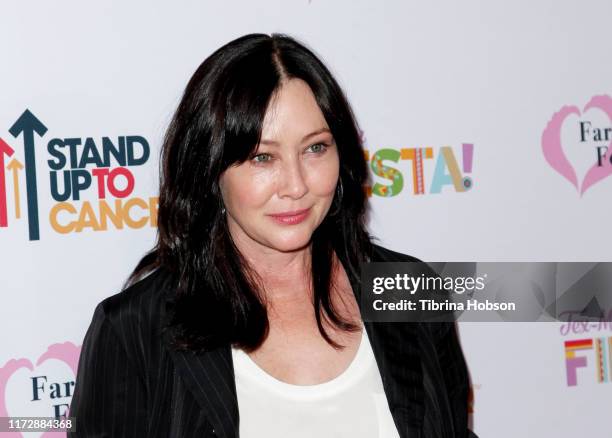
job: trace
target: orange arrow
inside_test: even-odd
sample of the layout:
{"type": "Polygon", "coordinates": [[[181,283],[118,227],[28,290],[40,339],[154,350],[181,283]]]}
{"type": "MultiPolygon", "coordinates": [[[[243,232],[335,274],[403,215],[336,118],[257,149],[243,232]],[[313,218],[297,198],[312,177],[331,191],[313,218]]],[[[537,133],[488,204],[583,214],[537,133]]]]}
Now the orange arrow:
{"type": "Polygon", "coordinates": [[[20,206],[19,185],[18,172],[24,168],[23,164],[19,162],[16,158],[13,158],[7,166],[7,170],[12,170],[13,174],[13,182],[15,202],[15,208],[16,218],[19,219],[20,217],[20,206]]]}

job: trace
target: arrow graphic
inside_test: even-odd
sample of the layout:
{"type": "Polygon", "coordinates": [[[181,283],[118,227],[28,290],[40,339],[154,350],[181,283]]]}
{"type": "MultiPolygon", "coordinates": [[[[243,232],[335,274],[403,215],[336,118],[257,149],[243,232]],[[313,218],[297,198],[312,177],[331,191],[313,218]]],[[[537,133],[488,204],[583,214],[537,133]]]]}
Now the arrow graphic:
{"type": "Polygon", "coordinates": [[[14,194],[15,204],[14,202],[15,208],[16,218],[18,219],[21,217],[20,208],[19,181],[18,172],[25,167],[23,165],[17,158],[13,158],[8,164],[7,169],[13,171],[13,180],[14,194]]]}
{"type": "Polygon", "coordinates": [[[36,170],[35,149],[34,132],[42,137],[47,131],[46,126],[27,109],[26,109],[9,130],[12,136],[16,138],[23,132],[25,163],[27,202],[28,208],[29,240],[39,240],[40,236],[37,191],[36,170]]]}
{"type": "Polygon", "coordinates": [[[4,155],[10,156],[9,157],[13,155],[14,151],[1,137],[0,140],[0,227],[7,227],[8,225],[7,215],[6,190],[4,161],[4,155]]]}

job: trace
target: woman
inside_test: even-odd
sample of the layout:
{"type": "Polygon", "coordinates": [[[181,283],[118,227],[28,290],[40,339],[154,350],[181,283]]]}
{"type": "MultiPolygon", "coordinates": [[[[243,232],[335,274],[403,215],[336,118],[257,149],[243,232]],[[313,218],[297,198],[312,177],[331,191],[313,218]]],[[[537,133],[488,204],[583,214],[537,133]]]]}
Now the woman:
{"type": "Polygon", "coordinates": [[[358,304],[360,262],[417,260],[372,244],[365,227],[367,168],[355,120],[340,87],[320,60],[309,50],[288,36],[253,34],[231,41],[206,59],[192,77],[167,132],[162,152],[157,245],[138,265],[124,291],[99,303],[83,344],[70,415],[76,417],[76,437],[146,437],[303,437],[467,437],[468,373],[453,324],[363,323],[358,304]]]}

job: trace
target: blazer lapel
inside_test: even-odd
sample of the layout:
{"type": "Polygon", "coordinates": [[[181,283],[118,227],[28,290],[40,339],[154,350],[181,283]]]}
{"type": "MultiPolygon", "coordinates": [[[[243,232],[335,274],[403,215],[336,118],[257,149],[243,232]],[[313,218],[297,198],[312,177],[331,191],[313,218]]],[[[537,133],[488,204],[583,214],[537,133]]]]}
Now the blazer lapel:
{"type": "Polygon", "coordinates": [[[228,345],[214,350],[198,354],[192,352],[169,350],[176,369],[180,376],[184,380],[186,388],[192,393],[214,427],[216,436],[227,438],[234,438],[238,437],[239,416],[234,373],[230,346],[228,345]]]}
{"type": "MultiPolygon", "coordinates": [[[[401,438],[420,438],[422,434],[422,428],[424,416],[424,392],[422,362],[419,352],[419,341],[418,324],[414,323],[364,321],[364,325],[370,341],[382,380],[389,407],[401,438]]],[[[346,271],[358,304],[361,308],[361,279],[352,275],[342,254],[338,253],[338,257],[343,264],[346,271]]],[[[375,250],[371,261],[390,261],[382,258],[375,250]]]]}
{"type": "Polygon", "coordinates": [[[401,438],[420,438],[424,413],[424,392],[421,360],[418,353],[418,334],[414,324],[367,322],[363,322],[369,337],[382,380],[388,404],[401,438]]]}

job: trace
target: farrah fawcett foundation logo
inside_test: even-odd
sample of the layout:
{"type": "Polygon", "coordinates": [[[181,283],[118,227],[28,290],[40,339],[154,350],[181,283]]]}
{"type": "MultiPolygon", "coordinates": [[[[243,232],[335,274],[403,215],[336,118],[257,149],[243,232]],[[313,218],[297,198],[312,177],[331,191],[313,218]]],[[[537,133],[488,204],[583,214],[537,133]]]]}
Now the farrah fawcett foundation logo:
{"type": "Polygon", "coordinates": [[[590,188],[599,183],[612,174],[612,97],[605,95],[600,95],[592,98],[581,111],[577,106],[565,106],[553,115],[542,135],[542,149],[546,160],[551,167],[574,186],[581,196],[590,188]]]}

